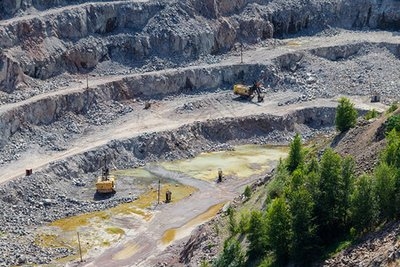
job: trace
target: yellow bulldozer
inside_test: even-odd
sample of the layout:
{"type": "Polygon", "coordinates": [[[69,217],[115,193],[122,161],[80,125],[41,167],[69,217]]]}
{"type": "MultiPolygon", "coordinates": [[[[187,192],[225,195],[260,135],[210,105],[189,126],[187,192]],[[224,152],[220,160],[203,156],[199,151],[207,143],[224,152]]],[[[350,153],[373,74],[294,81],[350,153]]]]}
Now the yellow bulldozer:
{"type": "Polygon", "coordinates": [[[115,177],[109,173],[109,169],[107,166],[107,160],[105,156],[104,161],[104,166],[102,169],[102,175],[98,177],[98,179],[96,183],[96,192],[102,194],[106,194],[115,193],[115,177]]]}
{"type": "Polygon", "coordinates": [[[233,88],[233,91],[235,95],[239,95],[240,97],[248,99],[251,101],[256,93],[257,95],[258,102],[262,102],[264,99],[264,97],[261,90],[262,86],[260,82],[254,82],[252,86],[248,86],[241,84],[235,84],[233,88]]]}

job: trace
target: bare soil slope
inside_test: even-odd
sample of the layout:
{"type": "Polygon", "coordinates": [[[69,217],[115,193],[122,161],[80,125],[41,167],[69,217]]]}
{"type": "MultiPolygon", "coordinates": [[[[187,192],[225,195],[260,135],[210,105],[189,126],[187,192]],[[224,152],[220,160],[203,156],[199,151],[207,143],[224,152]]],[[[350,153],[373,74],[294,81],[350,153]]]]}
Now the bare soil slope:
{"type": "Polygon", "coordinates": [[[384,129],[384,124],[387,118],[387,117],[383,115],[379,118],[371,121],[360,120],[355,128],[350,129],[348,132],[338,136],[332,143],[332,147],[343,156],[350,155],[355,159],[356,165],[356,170],[358,174],[371,172],[378,162],[380,154],[386,145],[384,129]]]}

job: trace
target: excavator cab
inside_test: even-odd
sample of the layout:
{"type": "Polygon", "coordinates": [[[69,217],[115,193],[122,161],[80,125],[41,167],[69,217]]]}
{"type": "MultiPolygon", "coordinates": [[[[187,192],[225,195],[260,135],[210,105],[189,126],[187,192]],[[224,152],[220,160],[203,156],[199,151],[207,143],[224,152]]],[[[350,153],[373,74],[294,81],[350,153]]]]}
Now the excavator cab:
{"type": "Polygon", "coordinates": [[[115,192],[115,179],[113,175],[110,175],[108,166],[107,165],[107,160],[105,156],[104,161],[104,165],[102,169],[102,174],[98,179],[96,183],[96,192],[102,194],[116,193],[115,192]]]}
{"type": "Polygon", "coordinates": [[[233,90],[233,91],[235,95],[239,95],[240,97],[249,99],[251,101],[255,95],[256,93],[257,95],[257,100],[258,102],[262,102],[264,99],[264,97],[261,90],[262,85],[260,82],[254,81],[253,85],[252,86],[248,86],[241,84],[235,84],[233,90]]]}

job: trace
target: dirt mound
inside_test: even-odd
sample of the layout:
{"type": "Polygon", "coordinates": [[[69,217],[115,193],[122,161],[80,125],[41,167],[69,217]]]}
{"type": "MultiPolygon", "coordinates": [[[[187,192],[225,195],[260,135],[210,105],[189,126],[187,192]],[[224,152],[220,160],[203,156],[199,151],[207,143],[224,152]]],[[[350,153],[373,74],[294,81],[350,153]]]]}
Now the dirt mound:
{"type": "Polygon", "coordinates": [[[382,230],[368,235],[361,240],[360,240],[359,244],[353,246],[339,253],[331,259],[326,260],[323,266],[336,266],[340,267],[355,266],[398,266],[398,260],[400,257],[399,248],[400,250],[400,243],[398,239],[398,236],[400,232],[400,222],[393,222],[388,225],[382,230]]]}
{"type": "Polygon", "coordinates": [[[348,132],[338,135],[332,143],[332,147],[343,156],[350,155],[355,159],[356,165],[356,170],[357,174],[366,173],[371,173],[378,162],[380,154],[386,145],[386,141],[384,138],[384,124],[387,118],[384,115],[379,118],[368,121],[363,119],[359,120],[355,128],[350,129],[348,132]]]}

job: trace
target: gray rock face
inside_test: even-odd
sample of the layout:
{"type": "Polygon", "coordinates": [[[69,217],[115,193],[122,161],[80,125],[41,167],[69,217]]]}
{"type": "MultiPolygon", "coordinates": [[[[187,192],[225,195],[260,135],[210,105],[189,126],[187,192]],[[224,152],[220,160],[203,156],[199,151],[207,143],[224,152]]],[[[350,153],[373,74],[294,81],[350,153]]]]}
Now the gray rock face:
{"type": "Polygon", "coordinates": [[[21,9],[21,6],[22,0],[4,0],[0,5],[1,14],[4,15],[12,15],[16,13],[17,11],[21,9]]]}
{"type": "MultiPolygon", "coordinates": [[[[29,129],[29,127],[46,126],[50,127],[68,114],[76,114],[73,116],[85,116],[93,125],[101,125],[108,122],[118,114],[124,114],[130,111],[130,107],[120,104],[125,100],[130,100],[138,97],[145,99],[163,97],[174,94],[187,93],[198,93],[204,90],[229,87],[238,80],[248,84],[261,78],[259,73],[263,73],[263,83],[274,90],[292,90],[301,94],[281,101],[277,105],[286,105],[310,100],[316,97],[331,97],[339,93],[354,94],[352,87],[342,88],[340,84],[332,84],[332,78],[325,73],[321,71],[321,67],[312,68],[308,71],[304,70],[305,66],[313,63],[308,61],[316,56],[332,61],[333,67],[337,68],[335,61],[340,60],[348,60],[355,57],[361,62],[361,69],[353,75],[349,76],[350,83],[356,83],[358,93],[368,94],[371,88],[363,86],[363,80],[373,80],[378,78],[379,72],[369,72],[373,65],[369,67],[362,63],[366,57],[370,57],[364,50],[374,51],[374,46],[370,45],[363,47],[358,43],[353,44],[327,48],[323,47],[304,52],[289,53],[281,55],[262,65],[236,64],[238,65],[209,67],[210,68],[194,67],[182,68],[178,70],[138,75],[128,75],[123,79],[103,84],[85,91],[72,92],[68,95],[60,94],[27,103],[23,106],[3,113],[0,117],[0,130],[2,141],[0,145],[4,146],[11,136],[29,129]],[[101,105],[105,105],[105,111],[112,106],[116,110],[108,115],[102,110],[101,105]],[[99,117],[99,112],[106,115],[99,117]]],[[[384,48],[387,57],[394,59],[388,63],[395,65],[395,60],[400,50],[399,45],[386,43],[375,44],[376,49],[384,48]]],[[[373,89],[387,97],[397,95],[396,85],[391,83],[392,76],[388,76],[387,84],[383,86],[376,84],[373,89]]],[[[74,118],[65,122],[69,125],[68,131],[75,133],[80,133],[79,127],[72,123],[74,118]]],[[[90,55],[99,57],[104,51],[102,47],[93,45],[93,51],[99,51],[90,55]]],[[[75,57],[78,65],[82,63],[80,57],[75,57]]],[[[380,63],[374,69],[378,70],[384,68],[380,63]]],[[[42,141],[49,144],[50,138],[42,141]]],[[[93,58],[87,65],[97,59],[93,58]]],[[[374,56],[380,58],[380,53],[374,56]]],[[[61,124],[57,127],[65,128],[61,124]]],[[[22,75],[14,77],[25,77],[22,75]]],[[[328,67],[327,72],[331,72],[328,67]]]]}
{"type": "MultiPolygon", "coordinates": [[[[110,208],[120,203],[130,202],[136,197],[124,192],[117,192],[113,198],[99,201],[93,200],[93,191],[89,190],[83,191],[82,184],[93,189],[96,173],[99,169],[98,159],[105,154],[109,156],[110,164],[119,168],[130,168],[140,166],[147,162],[160,159],[169,160],[192,157],[201,152],[227,149],[231,146],[226,142],[234,142],[275,143],[279,144],[286,143],[296,130],[296,125],[303,122],[319,121],[319,117],[331,118],[334,114],[334,109],[320,109],[316,116],[310,117],[311,111],[301,111],[282,117],[267,115],[250,116],[242,118],[232,118],[221,120],[213,120],[186,125],[172,131],[157,133],[146,133],[140,136],[123,140],[115,140],[102,147],[66,159],[53,162],[41,171],[9,182],[0,187],[0,202],[3,212],[0,221],[0,253],[7,256],[0,258],[0,264],[8,266],[25,263],[34,264],[43,264],[48,263],[53,259],[67,256],[77,252],[70,248],[57,248],[51,249],[39,247],[35,242],[35,227],[62,218],[88,212],[110,208]]],[[[305,139],[311,131],[305,124],[301,131],[305,139]]],[[[330,128],[331,124],[326,123],[327,128],[319,128],[323,131],[330,128]]]]}
{"type": "Polygon", "coordinates": [[[18,86],[18,85],[22,83],[24,79],[24,74],[23,76],[22,70],[19,63],[9,58],[4,54],[3,54],[1,55],[0,56],[0,87],[4,91],[8,93],[10,93],[14,91],[18,86]]]}
{"type": "Polygon", "coordinates": [[[205,69],[201,68],[176,71],[171,71],[165,74],[153,75],[154,74],[127,77],[123,80],[116,82],[107,83],[96,88],[92,88],[84,92],[78,92],[67,95],[59,95],[42,99],[38,101],[27,104],[25,106],[3,114],[0,119],[4,123],[0,123],[0,132],[3,138],[7,138],[20,129],[22,122],[34,125],[47,125],[53,123],[63,114],[70,112],[77,114],[82,114],[90,116],[88,107],[94,105],[98,98],[104,101],[118,101],[132,99],[137,96],[148,97],[156,95],[163,96],[175,93],[195,91],[198,89],[209,88],[216,88],[226,83],[233,83],[241,72],[249,73],[249,80],[253,77],[252,73],[256,73],[261,66],[243,65],[228,67],[229,68],[219,67],[211,69],[205,69]]]}
{"type": "Polygon", "coordinates": [[[237,0],[233,1],[198,0],[176,1],[152,1],[143,3],[127,2],[101,2],[86,4],[82,1],[40,1],[8,0],[2,2],[1,14],[6,17],[24,13],[31,9],[48,10],[46,14],[23,19],[7,20],[0,27],[0,46],[3,50],[0,68],[3,77],[0,89],[9,93],[24,84],[24,75],[34,78],[47,79],[66,71],[74,73],[91,70],[101,62],[107,60],[119,62],[129,66],[139,66],[147,59],[157,57],[169,60],[191,60],[203,55],[220,53],[229,50],[238,42],[255,42],[268,38],[309,30],[321,29],[326,27],[399,29],[400,14],[396,11],[400,8],[399,1],[385,0],[378,3],[371,0],[344,1],[316,0],[307,2],[275,0],[270,2],[237,0]],[[76,4],[60,9],[49,9],[55,7],[76,4]]]}

